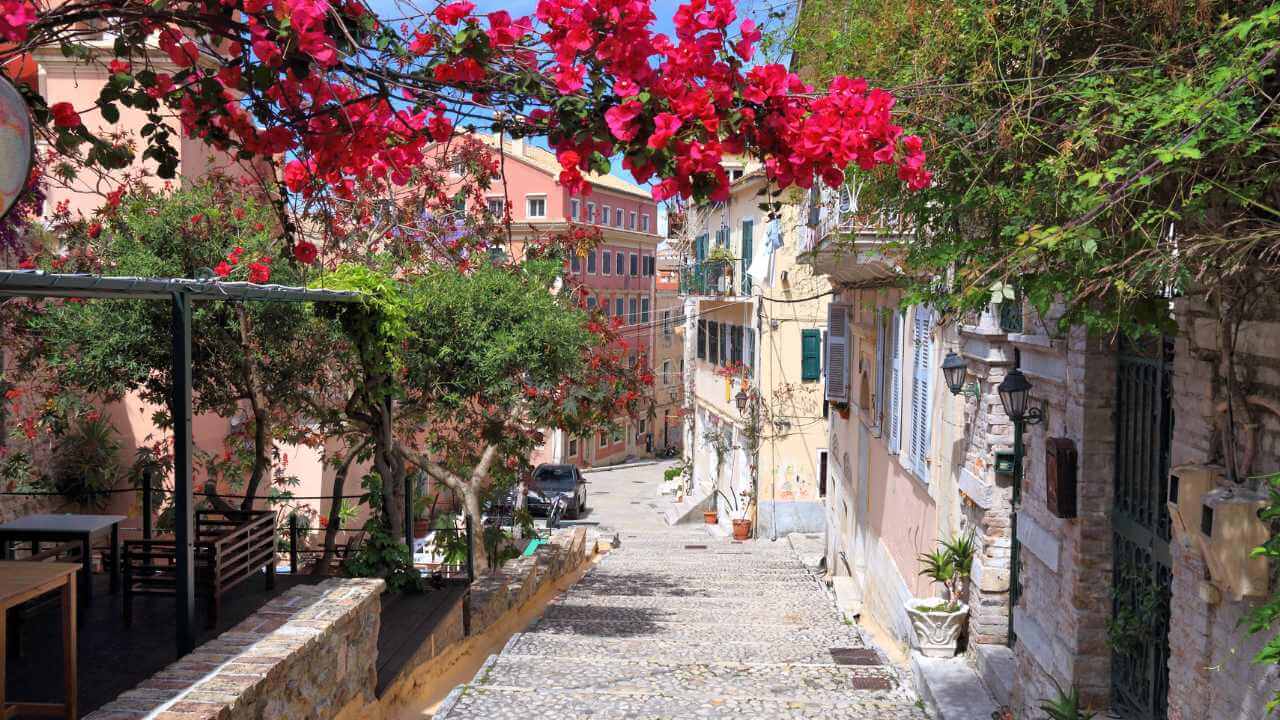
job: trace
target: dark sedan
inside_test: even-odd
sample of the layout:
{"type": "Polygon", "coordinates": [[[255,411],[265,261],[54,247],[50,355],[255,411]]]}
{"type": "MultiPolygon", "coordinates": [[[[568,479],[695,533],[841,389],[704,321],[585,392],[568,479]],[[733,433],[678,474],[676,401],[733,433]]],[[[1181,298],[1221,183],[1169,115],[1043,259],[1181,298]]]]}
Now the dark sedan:
{"type": "Polygon", "coordinates": [[[557,498],[562,498],[565,502],[564,516],[568,518],[578,518],[586,508],[586,483],[577,467],[570,464],[541,464],[534,470],[527,495],[527,501],[530,512],[537,514],[546,514],[557,498]]]}

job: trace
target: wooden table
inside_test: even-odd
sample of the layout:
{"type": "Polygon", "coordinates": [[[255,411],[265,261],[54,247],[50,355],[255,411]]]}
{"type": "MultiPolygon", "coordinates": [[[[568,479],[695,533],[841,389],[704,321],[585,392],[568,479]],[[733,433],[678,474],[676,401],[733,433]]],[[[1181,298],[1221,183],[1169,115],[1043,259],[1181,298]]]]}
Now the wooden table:
{"type": "Polygon", "coordinates": [[[35,715],[47,717],[63,717],[74,720],[78,717],[77,700],[76,584],[72,580],[81,565],[72,563],[7,561],[0,561],[0,720],[6,720],[13,715],[35,715]],[[5,700],[5,685],[8,611],[19,604],[60,589],[62,596],[62,617],[65,703],[10,703],[5,700]]]}
{"type": "Polygon", "coordinates": [[[118,590],[120,557],[119,524],[127,517],[113,515],[62,514],[33,514],[0,525],[0,560],[9,559],[11,542],[31,542],[33,553],[38,552],[41,541],[64,542],[71,541],[80,542],[83,571],[79,579],[82,604],[87,607],[92,604],[92,542],[95,536],[109,532],[112,550],[110,568],[110,587],[112,594],[118,590]]]}

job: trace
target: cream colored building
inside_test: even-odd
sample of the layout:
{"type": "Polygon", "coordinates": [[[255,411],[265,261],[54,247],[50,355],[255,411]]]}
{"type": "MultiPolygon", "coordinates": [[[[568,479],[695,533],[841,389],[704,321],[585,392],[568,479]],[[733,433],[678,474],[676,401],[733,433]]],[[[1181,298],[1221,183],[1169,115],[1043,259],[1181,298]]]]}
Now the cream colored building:
{"type": "Polygon", "coordinates": [[[713,495],[722,524],[744,515],[753,521],[756,537],[776,538],[791,532],[818,532],[826,525],[820,501],[826,484],[827,451],[822,359],[830,285],[797,262],[798,197],[787,195],[776,218],[759,208],[768,182],[758,169],[726,166],[733,180],[730,201],[691,208],[684,228],[681,287],[685,308],[685,458],[692,462],[694,487],[702,496],[713,495]]]}

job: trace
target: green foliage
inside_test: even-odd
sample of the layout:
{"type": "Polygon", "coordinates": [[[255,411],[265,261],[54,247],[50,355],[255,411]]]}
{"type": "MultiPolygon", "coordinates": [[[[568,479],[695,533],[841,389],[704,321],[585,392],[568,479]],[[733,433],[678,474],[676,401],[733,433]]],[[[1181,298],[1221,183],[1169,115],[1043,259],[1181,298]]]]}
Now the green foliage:
{"type": "Polygon", "coordinates": [[[379,577],[386,581],[388,590],[395,592],[421,592],[423,588],[422,576],[414,566],[411,550],[404,543],[402,538],[393,537],[385,520],[378,515],[378,510],[383,507],[383,492],[381,480],[376,473],[368,473],[362,479],[362,487],[366,491],[362,501],[375,511],[374,516],[366,523],[363,541],[356,552],[345,564],[345,571],[353,577],[379,577]]]}
{"type": "Polygon", "coordinates": [[[974,539],[970,534],[939,541],[939,546],[936,550],[918,555],[918,561],[922,567],[918,574],[944,585],[947,591],[948,601],[944,606],[951,611],[958,607],[958,602],[970,575],[975,549],[974,539]]]}
{"type": "Polygon", "coordinates": [[[99,508],[105,507],[109,499],[108,491],[113,490],[120,477],[119,456],[120,444],[110,423],[99,415],[88,415],[75,421],[67,433],[58,438],[50,459],[48,481],[49,489],[55,490],[74,503],[99,508]]]}
{"type": "Polygon", "coordinates": [[[1058,696],[1052,699],[1041,699],[1040,709],[1045,712],[1050,720],[1090,720],[1097,714],[1082,707],[1079,689],[1073,686],[1069,691],[1064,691],[1055,679],[1054,681],[1058,696]]]}
{"type": "MultiPolygon", "coordinates": [[[[1254,657],[1253,662],[1260,665],[1280,666],[1280,583],[1273,579],[1271,596],[1242,620],[1249,634],[1274,633],[1254,657]]],[[[1264,478],[1269,490],[1269,503],[1260,513],[1260,517],[1274,529],[1280,520],[1280,472],[1264,478]]],[[[1280,567],[1280,533],[1274,532],[1265,544],[1252,550],[1252,556],[1267,558],[1274,570],[1280,567]]],[[[1267,706],[1268,713],[1274,713],[1280,706],[1280,691],[1276,691],[1267,706]]]]}
{"type": "Polygon", "coordinates": [[[868,223],[882,208],[901,218],[911,241],[902,246],[908,276],[917,278],[910,297],[959,314],[986,306],[994,290],[1013,284],[1044,317],[1058,299],[1066,303],[1059,325],[1080,322],[1096,329],[1152,330],[1169,325],[1166,293],[1240,272],[1280,273],[1274,250],[1279,242],[1280,130],[1270,99],[1276,91],[1274,52],[1280,47],[1280,3],[1256,0],[1240,3],[1048,0],[955,0],[943,3],[901,3],[884,0],[818,0],[804,3],[791,47],[815,81],[848,71],[895,90],[902,122],[924,136],[936,186],[910,194],[888,173],[860,177],[858,203],[868,223]]]}

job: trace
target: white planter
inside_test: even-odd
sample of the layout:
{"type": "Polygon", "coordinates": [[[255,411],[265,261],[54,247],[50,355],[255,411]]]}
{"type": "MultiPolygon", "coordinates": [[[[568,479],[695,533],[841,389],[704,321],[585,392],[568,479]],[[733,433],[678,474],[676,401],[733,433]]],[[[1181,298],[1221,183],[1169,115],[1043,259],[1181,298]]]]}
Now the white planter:
{"type": "Polygon", "coordinates": [[[957,611],[951,612],[929,609],[943,604],[943,599],[936,598],[914,599],[907,602],[906,609],[914,630],[919,649],[924,656],[947,658],[955,656],[958,636],[966,625],[969,608],[966,603],[959,603],[957,611]]]}

